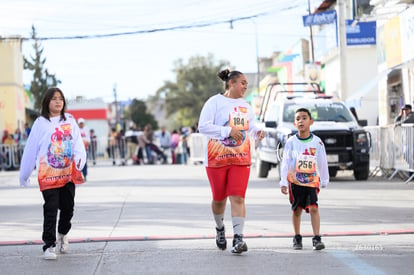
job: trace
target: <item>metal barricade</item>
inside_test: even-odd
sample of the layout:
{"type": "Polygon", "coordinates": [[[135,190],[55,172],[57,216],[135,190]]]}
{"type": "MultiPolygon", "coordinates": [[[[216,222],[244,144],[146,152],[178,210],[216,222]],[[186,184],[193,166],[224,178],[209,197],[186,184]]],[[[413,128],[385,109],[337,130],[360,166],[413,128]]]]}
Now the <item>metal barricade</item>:
{"type": "Polygon", "coordinates": [[[414,162],[413,158],[414,150],[413,146],[414,142],[413,140],[414,136],[414,129],[412,124],[408,124],[400,126],[393,128],[394,143],[393,141],[394,149],[394,164],[393,168],[396,169],[389,179],[391,179],[398,173],[403,173],[405,177],[408,177],[407,182],[411,181],[412,178],[414,178],[414,162]]]}
{"type": "Polygon", "coordinates": [[[197,133],[191,133],[188,140],[188,145],[190,149],[190,161],[194,163],[195,162],[203,162],[205,158],[206,146],[207,142],[206,138],[203,134],[197,133]]]}
{"type": "Polygon", "coordinates": [[[387,127],[381,127],[380,130],[380,167],[383,169],[393,169],[394,167],[394,152],[395,148],[394,141],[394,133],[392,125],[387,127]]]}
{"type": "Polygon", "coordinates": [[[380,128],[381,127],[375,126],[368,126],[363,128],[370,133],[371,138],[370,159],[370,169],[371,171],[370,176],[376,176],[378,172],[382,172],[380,164],[381,150],[380,128]]]}
{"type": "Polygon", "coordinates": [[[23,147],[19,144],[1,144],[0,147],[0,170],[15,170],[19,169],[20,165],[20,163],[23,151],[23,147]]]}

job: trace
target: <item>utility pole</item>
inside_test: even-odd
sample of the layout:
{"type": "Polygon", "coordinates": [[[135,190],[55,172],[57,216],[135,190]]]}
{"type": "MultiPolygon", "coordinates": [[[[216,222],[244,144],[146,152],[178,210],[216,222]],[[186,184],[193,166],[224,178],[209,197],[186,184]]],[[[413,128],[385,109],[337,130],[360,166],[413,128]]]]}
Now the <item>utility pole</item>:
{"type": "Polygon", "coordinates": [[[113,90],[114,99],[115,109],[115,115],[116,125],[118,125],[120,121],[119,120],[119,112],[118,108],[117,93],[117,85],[118,84],[114,83],[113,90]]]}
{"type": "Polygon", "coordinates": [[[340,87],[339,96],[341,100],[346,100],[348,96],[347,73],[347,60],[346,51],[347,47],[346,43],[346,25],[345,21],[346,7],[345,0],[338,0],[338,16],[337,20],[339,25],[338,27],[339,41],[339,50],[340,72],[340,87]]]}
{"type": "Polygon", "coordinates": [[[255,25],[255,31],[256,49],[256,54],[257,72],[257,92],[259,95],[260,91],[260,82],[261,78],[260,73],[260,64],[259,51],[258,36],[257,23],[258,22],[254,21],[255,25]]]}
{"type": "MultiPolygon", "coordinates": [[[[309,27],[310,31],[310,36],[311,52],[311,63],[314,63],[314,51],[313,34],[312,25],[311,23],[309,27]]],[[[311,14],[310,5],[310,0],[308,0],[308,11],[309,15],[311,14]]]]}

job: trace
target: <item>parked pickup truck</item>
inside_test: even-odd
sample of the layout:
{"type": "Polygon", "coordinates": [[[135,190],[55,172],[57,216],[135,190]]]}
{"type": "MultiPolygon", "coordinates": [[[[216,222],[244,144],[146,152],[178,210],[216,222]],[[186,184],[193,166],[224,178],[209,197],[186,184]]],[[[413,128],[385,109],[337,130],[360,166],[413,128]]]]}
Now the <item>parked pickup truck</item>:
{"type": "Polygon", "coordinates": [[[310,131],[319,137],[324,143],[326,150],[330,177],[335,177],[338,170],[353,170],[355,179],[360,180],[367,180],[369,173],[369,160],[370,138],[369,133],[359,126],[355,118],[343,102],[334,99],[321,93],[318,85],[305,83],[271,83],[267,88],[262,103],[259,119],[259,124],[263,124],[265,132],[265,138],[256,145],[256,173],[258,177],[267,178],[270,168],[278,168],[280,176],[280,165],[283,154],[283,147],[289,137],[298,131],[293,124],[295,112],[298,108],[304,107],[310,110],[314,122],[310,131]]]}

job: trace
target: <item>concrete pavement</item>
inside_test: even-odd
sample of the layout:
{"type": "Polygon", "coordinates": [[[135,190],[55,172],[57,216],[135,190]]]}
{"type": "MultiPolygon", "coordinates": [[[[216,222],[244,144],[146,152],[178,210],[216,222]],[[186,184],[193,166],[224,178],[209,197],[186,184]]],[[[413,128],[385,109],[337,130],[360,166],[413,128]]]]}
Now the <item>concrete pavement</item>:
{"type": "MultiPolygon", "coordinates": [[[[137,166],[115,167],[105,163],[89,168],[88,182],[77,188],[75,214],[70,237],[70,253],[58,256],[58,261],[44,261],[41,253],[42,207],[43,200],[36,184],[26,188],[18,188],[18,172],[0,172],[0,267],[3,274],[44,274],[54,272],[62,274],[173,274],[287,274],[298,273],[319,274],[406,274],[414,267],[411,257],[414,251],[414,200],[414,185],[405,183],[397,179],[390,181],[379,178],[357,183],[349,174],[340,174],[320,195],[321,229],[327,249],[319,252],[311,251],[311,237],[304,238],[304,251],[295,251],[291,249],[292,228],[287,197],[280,193],[274,173],[267,179],[257,179],[252,175],[246,198],[247,212],[245,231],[249,252],[244,255],[236,256],[227,251],[220,251],[215,248],[214,237],[214,225],[210,211],[210,190],[203,166],[187,165],[137,166]],[[300,258],[300,265],[295,263],[300,258]]],[[[302,231],[305,236],[311,236],[310,216],[303,215],[302,231]]],[[[231,228],[229,208],[225,218],[226,227],[231,228]]],[[[231,230],[228,230],[228,242],[231,243],[231,230]]]]}

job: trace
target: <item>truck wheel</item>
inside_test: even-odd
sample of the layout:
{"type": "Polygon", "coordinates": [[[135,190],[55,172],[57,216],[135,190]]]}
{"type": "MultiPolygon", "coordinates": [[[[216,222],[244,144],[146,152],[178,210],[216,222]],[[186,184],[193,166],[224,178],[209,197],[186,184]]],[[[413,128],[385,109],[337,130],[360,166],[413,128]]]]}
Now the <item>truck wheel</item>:
{"type": "Polygon", "coordinates": [[[267,162],[260,160],[260,157],[256,157],[256,173],[257,177],[262,178],[266,178],[268,175],[270,168],[270,164],[267,162]]]}
{"type": "Polygon", "coordinates": [[[354,176],[356,180],[367,180],[369,175],[369,164],[362,164],[364,165],[359,165],[361,166],[357,168],[359,169],[354,169],[354,176]]]}
{"type": "Polygon", "coordinates": [[[336,167],[328,167],[329,173],[329,177],[333,178],[336,177],[338,170],[336,167]]]}

